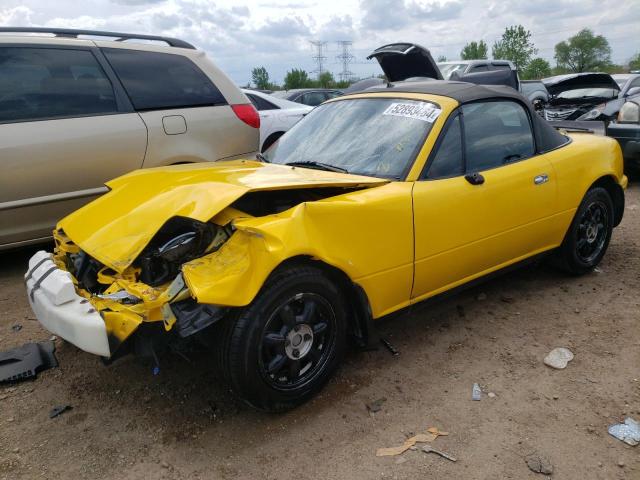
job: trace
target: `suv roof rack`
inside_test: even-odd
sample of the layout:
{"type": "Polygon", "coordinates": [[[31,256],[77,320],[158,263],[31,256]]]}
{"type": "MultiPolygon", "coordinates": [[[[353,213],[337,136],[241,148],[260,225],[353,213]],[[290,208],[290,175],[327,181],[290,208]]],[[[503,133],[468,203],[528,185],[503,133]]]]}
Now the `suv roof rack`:
{"type": "Polygon", "coordinates": [[[159,36],[139,34],[132,34],[104,31],[86,30],[59,28],[37,27],[0,27],[0,33],[49,33],[53,34],[57,37],[76,38],[80,35],[111,37],[115,37],[117,41],[123,41],[132,39],[161,41],[166,43],[172,47],[195,49],[193,45],[185,41],[170,37],[159,36]]]}

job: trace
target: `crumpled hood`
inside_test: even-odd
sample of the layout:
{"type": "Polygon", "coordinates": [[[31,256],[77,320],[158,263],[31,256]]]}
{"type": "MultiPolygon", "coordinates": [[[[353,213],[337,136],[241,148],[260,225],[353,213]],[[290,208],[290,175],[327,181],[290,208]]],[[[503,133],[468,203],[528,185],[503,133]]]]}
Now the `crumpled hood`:
{"type": "Polygon", "coordinates": [[[182,216],[201,221],[207,221],[249,191],[323,187],[351,187],[380,185],[389,182],[383,179],[264,163],[248,160],[237,160],[203,164],[194,164],[135,171],[106,183],[111,191],[61,220],[58,225],[72,241],[88,254],[116,271],[121,272],[131,264],[167,220],[175,216],[182,216]]]}

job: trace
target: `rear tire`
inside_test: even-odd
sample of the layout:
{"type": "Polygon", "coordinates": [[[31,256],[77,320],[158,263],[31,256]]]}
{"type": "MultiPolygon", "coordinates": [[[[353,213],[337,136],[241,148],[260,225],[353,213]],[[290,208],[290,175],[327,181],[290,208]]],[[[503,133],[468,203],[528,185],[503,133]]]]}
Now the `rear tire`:
{"type": "Polygon", "coordinates": [[[304,266],[285,268],[271,277],[251,304],[239,312],[235,318],[228,318],[219,338],[216,354],[225,380],[237,396],[256,409],[271,412],[282,412],[300,405],[320,390],[329,379],[343,358],[346,341],[346,311],[344,298],[334,284],[317,268],[304,266]]]}
{"type": "Polygon", "coordinates": [[[559,250],[559,254],[562,268],[572,274],[579,275],[591,272],[600,262],[606,252],[611,238],[614,221],[614,208],[612,200],[608,192],[603,188],[597,187],[589,190],[577,210],[571,225],[559,250]]]}

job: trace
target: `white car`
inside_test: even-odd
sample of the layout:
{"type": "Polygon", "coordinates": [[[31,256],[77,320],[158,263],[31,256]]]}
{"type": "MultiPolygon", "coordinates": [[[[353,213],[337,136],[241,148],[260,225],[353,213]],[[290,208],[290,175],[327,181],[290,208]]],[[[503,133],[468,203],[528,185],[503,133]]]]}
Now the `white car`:
{"type": "Polygon", "coordinates": [[[249,99],[257,109],[260,117],[260,151],[264,152],[281,136],[313,109],[313,107],[283,99],[277,98],[268,94],[253,90],[243,89],[242,91],[249,99]]]}

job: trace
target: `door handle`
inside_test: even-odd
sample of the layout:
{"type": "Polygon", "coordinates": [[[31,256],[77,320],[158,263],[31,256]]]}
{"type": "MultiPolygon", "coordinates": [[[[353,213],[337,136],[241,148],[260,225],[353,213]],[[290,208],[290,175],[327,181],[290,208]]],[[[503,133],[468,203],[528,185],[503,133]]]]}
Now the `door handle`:
{"type": "Polygon", "coordinates": [[[536,185],[540,185],[548,182],[549,180],[549,178],[547,174],[541,174],[534,177],[534,184],[536,185]]]}
{"type": "Polygon", "coordinates": [[[485,180],[483,176],[480,173],[476,172],[474,173],[466,174],[464,178],[472,185],[478,185],[483,184],[485,180]]]}

